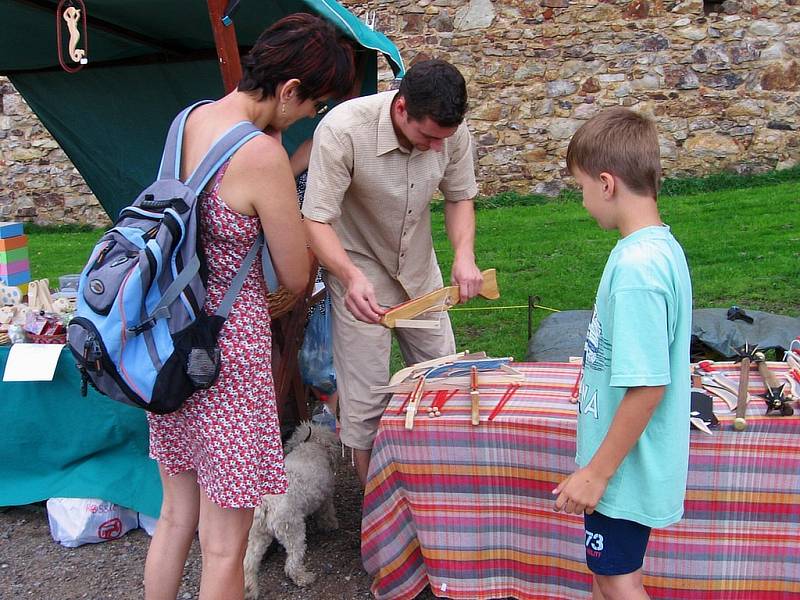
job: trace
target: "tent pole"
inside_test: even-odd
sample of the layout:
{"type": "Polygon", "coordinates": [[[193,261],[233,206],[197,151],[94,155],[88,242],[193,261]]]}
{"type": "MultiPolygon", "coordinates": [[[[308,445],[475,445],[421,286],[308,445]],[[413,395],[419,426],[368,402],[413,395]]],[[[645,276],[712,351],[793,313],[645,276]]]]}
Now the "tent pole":
{"type": "Polygon", "coordinates": [[[235,89],[239,82],[242,74],[236,33],[233,23],[227,26],[223,23],[222,18],[229,0],[207,0],[211,24],[218,56],[223,83],[226,94],[235,89]]]}

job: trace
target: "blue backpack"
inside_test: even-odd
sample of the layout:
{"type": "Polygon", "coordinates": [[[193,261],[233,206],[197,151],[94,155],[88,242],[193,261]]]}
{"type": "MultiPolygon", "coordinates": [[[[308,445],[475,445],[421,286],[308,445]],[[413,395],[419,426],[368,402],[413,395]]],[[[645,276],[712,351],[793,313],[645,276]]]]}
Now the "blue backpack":
{"type": "Polygon", "coordinates": [[[262,132],[250,122],[238,123],[217,140],[185,183],[179,180],[184,125],[190,111],[202,102],[183,110],[173,121],[167,137],[157,180],[142,192],[132,205],[122,210],[115,224],[97,243],[79,281],[76,315],[68,325],[68,343],[82,376],[84,396],[88,381],[99,391],[113,399],[160,414],[174,412],[196,390],[211,387],[220,372],[220,353],[217,344],[218,335],[261,247],[264,276],[269,290],[277,290],[277,281],[262,233],[252,245],[215,315],[207,315],[203,309],[206,295],[206,269],[199,236],[199,195],[214,174],[242,145],[262,132]]]}

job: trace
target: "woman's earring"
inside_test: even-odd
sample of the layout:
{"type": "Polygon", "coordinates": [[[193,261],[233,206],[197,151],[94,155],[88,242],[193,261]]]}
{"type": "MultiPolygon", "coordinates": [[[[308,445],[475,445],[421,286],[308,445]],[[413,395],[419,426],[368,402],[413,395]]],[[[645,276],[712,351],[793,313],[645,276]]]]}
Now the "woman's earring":
{"type": "Polygon", "coordinates": [[[281,110],[282,114],[285,114],[286,112],[286,103],[282,104],[281,110]]]}

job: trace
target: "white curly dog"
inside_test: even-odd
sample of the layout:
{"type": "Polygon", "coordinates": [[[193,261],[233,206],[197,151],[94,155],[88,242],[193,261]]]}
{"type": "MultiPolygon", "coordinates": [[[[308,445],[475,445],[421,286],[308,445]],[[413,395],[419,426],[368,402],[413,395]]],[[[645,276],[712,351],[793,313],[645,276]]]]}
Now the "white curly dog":
{"type": "Polygon", "coordinates": [[[245,585],[245,597],[249,600],[258,598],[258,572],[262,558],[274,538],[286,549],[285,574],[297,585],[303,587],[310,585],[315,579],[315,574],[305,569],[306,534],[305,517],[313,514],[319,529],[328,531],[338,529],[338,523],[333,502],[334,482],[334,464],[339,445],[336,435],[327,427],[304,421],[296,429],[285,446],[285,465],[289,488],[285,494],[265,496],[260,506],[255,510],[253,523],[250,530],[244,565],[245,585]]]}

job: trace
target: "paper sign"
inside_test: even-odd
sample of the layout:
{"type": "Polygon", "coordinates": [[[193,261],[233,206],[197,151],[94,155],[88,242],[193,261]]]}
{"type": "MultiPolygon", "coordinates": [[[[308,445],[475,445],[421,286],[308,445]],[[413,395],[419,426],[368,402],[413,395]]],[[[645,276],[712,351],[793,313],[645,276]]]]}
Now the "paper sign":
{"type": "Polygon", "coordinates": [[[7,359],[3,378],[3,382],[20,381],[52,381],[61,351],[64,346],[63,344],[34,344],[16,343],[11,346],[7,359]]]}

